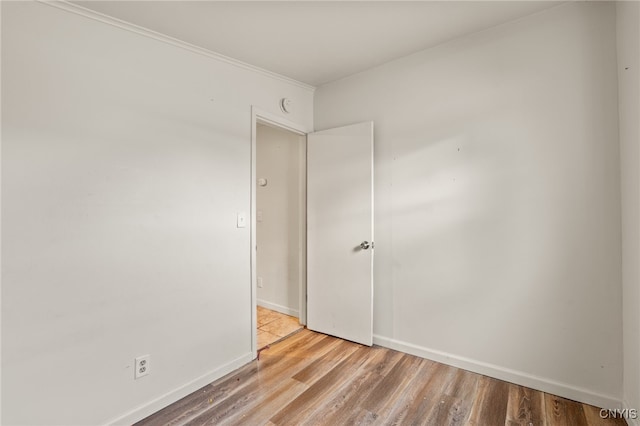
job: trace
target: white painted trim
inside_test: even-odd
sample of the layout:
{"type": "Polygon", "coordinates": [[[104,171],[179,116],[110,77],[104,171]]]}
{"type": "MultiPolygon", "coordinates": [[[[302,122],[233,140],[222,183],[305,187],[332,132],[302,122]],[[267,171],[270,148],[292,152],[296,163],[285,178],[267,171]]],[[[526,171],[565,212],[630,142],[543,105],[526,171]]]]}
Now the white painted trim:
{"type": "Polygon", "coordinates": [[[257,238],[256,229],[257,223],[256,210],[257,178],[256,159],[257,153],[256,144],[257,136],[258,108],[252,105],[251,112],[252,119],[251,126],[251,150],[250,197],[250,279],[251,299],[250,303],[251,315],[251,351],[254,357],[257,358],[257,261],[257,238]]]}
{"type": "Polygon", "coordinates": [[[573,400],[599,407],[616,408],[621,407],[621,400],[615,397],[594,392],[587,389],[518,371],[435,350],[378,335],[373,335],[373,343],[382,346],[466,370],[556,395],[573,400]]]}
{"type": "Polygon", "coordinates": [[[634,419],[630,418],[625,419],[628,425],[629,426],[640,426],[640,407],[634,407],[625,399],[623,402],[623,408],[632,409],[638,410],[638,415],[639,416],[634,419]]]}
{"type": "Polygon", "coordinates": [[[277,73],[238,60],[166,35],[131,23],[100,13],[76,4],[71,3],[66,0],[57,0],[51,1],[41,0],[37,0],[38,2],[116,27],[131,32],[163,42],[223,62],[279,80],[292,84],[313,93],[316,87],[277,73]]]}
{"type": "Polygon", "coordinates": [[[294,309],[281,305],[262,300],[263,299],[257,299],[257,305],[283,314],[293,316],[297,318],[299,317],[299,310],[294,309]]]}
{"type": "Polygon", "coordinates": [[[300,324],[307,325],[307,238],[307,151],[307,138],[305,134],[299,154],[299,167],[301,172],[299,177],[298,188],[299,194],[304,194],[300,198],[298,208],[298,216],[304,218],[304,221],[300,221],[299,228],[298,249],[300,253],[298,267],[299,296],[298,300],[299,312],[298,318],[300,324]]]}
{"type": "Polygon", "coordinates": [[[240,357],[173,390],[112,420],[105,423],[107,425],[130,425],[141,420],[205,386],[252,361],[253,357],[251,352],[240,357]]]}
{"type": "Polygon", "coordinates": [[[282,117],[276,114],[271,113],[267,111],[262,110],[256,107],[252,107],[254,112],[255,110],[257,122],[277,128],[286,130],[297,134],[302,136],[312,131],[305,126],[299,124],[282,117]]]}
{"type": "MultiPolygon", "coordinates": [[[[1,189],[0,190],[0,236],[2,233],[2,228],[1,224],[3,223],[1,219],[2,215],[2,204],[1,189]]],[[[0,55],[0,93],[2,93],[2,80],[1,76],[2,72],[2,55],[0,55]]],[[[0,273],[0,308],[2,305],[2,279],[0,273]]],[[[0,33],[1,35],[2,19],[2,12],[3,6],[1,1],[0,4],[0,33]]],[[[2,360],[2,339],[0,339],[0,365],[3,365],[2,360]]],[[[2,245],[0,242],[0,272],[2,269],[2,245]]],[[[1,184],[2,180],[2,168],[0,164],[0,188],[3,188],[1,184]]],[[[2,404],[0,403],[0,424],[2,424],[2,404]]],[[[3,401],[2,396],[2,386],[0,386],[0,401],[3,401]]],[[[0,102],[0,117],[2,117],[2,102],[0,102]]],[[[1,135],[0,138],[0,152],[2,152],[2,140],[1,135]]],[[[2,134],[2,120],[0,120],[0,135],[2,134]]],[[[3,383],[2,378],[2,372],[0,368],[0,383],[3,383]]]]}

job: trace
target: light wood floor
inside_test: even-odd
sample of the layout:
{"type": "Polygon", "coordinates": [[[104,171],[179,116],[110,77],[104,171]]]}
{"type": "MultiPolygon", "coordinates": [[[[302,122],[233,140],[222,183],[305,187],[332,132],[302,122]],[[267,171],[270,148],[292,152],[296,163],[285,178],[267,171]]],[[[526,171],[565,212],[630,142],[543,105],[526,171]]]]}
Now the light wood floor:
{"type": "Polygon", "coordinates": [[[623,420],[601,420],[597,408],[381,347],[367,347],[314,332],[305,329],[265,349],[258,360],[252,362],[138,423],[142,425],[318,425],[387,424],[468,425],[492,426],[497,425],[565,425],[569,426],[626,424],[623,420]]]}
{"type": "Polygon", "coordinates": [[[289,335],[302,329],[303,327],[299,322],[299,318],[283,314],[279,312],[259,306],[257,308],[257,339],[258,349],[261,349],[280,340],[289,335]]]}

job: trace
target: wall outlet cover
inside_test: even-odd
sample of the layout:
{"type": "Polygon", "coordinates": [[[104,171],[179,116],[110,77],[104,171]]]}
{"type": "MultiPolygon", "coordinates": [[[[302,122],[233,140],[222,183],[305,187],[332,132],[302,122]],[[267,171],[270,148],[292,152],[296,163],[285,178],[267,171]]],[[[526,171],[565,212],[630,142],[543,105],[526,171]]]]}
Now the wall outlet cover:
{"type": "Polygon", "coordinates": [[[147,375],[150,373],[150,355],[148,354],[135,358],[135,370],[134,379],[138,379],[147,375]]]}

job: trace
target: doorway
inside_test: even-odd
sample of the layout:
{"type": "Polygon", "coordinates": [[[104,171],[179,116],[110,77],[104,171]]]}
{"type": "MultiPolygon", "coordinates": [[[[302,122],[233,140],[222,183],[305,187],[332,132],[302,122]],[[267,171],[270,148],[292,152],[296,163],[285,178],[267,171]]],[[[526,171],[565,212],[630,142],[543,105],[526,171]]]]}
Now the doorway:
{"type": "Polygon", "coordinates": [[[256,227],[256,319],[257,351],[302,329],[303,296],[306,271],[306,136],[269,123],[258,121],[256,125],[256,143],[255,147],[256,169],[255,213],[256,227]]]}
{"type": "MultiPolygon", "coordinates": [[[[286,223],[295,225],[285,231],[287,244],[295,244],[296,239],[291,236],[297,232],[297,249],[288,253],[297,255],[297,261],[282,263],[287,274],[287,285],[291,285],[289,280],[298,276],[297,311],[299,325],[307,325],[312,330],[368,345],[372,344],[373,330],[373,122],[363,122],[314,132],[310,129],[279,116],[259,109],[254,106],[252,111],[251,178],[251,318],[252,329],[251,347],[254,358],[258,356],[258,306],[275,308],[296,315],[296,308],[286,303],[295,303],[296,296],[290,292],[283,303],[269,301],[268,286],[286,280],[271,277],[262,266],[258,272],[258,259],[267,252],[266,242],[258,243],[257,234],[258,223],[263,228],[268,217],[287,218],[286,223]],[[258,132],[263,133],[266,129],[277,130],[285,138],[297,139],[298,171],[284,180],[290,184],[297,183],[299,192],[296,198],[270,213],[261,205],[257,209],[258,187],[269,188],[269,176],[258,168],[258,132]]],[[[295,159],[296,155],[290,153],[289,157],[295,159]]],[[[284,245],[285,238],[279,240],[284,245]]]]}

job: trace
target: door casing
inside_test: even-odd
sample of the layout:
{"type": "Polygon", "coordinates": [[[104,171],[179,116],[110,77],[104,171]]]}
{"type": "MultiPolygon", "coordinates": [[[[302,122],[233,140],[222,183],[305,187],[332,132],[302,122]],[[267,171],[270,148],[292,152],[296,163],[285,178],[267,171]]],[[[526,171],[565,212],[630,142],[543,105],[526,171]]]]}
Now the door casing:
{"type": "MultiPolygon", "coordinates": [[[[251,349],[254,358],[257,358],[257,240],[256,236],[257,214],[256,204],[257,182],[257,124],[260,123],[272,126],[304,136],[313,131],[305,126],[288,120],[275,114],[260,109],[252,105],[251,159],[251,177],[250,226],[251,234],[250,238],[251,286],[251,322],[252,326],[251,349]]],[[[299,319],[301,324],[306,324],[306,276],[302,276],[306,274],[305,269],[301,267],[301,276],[299,281],[299,319]]],[[[306,138],[305,145],[303,160],[306,158],[306,138]]],[[[306,252],[303,261],[306,262],[306,252]]],[[[306,234],[306,226],[303,233],[306,234]]]]}

